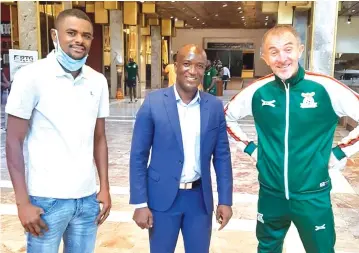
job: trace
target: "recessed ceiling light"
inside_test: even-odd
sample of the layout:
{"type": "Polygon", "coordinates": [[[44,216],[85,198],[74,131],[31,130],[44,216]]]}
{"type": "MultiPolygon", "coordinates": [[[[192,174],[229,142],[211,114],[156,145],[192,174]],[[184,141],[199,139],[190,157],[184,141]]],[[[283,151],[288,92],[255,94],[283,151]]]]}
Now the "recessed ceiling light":
{"type": "Polygon", "coordinates": [[[173,16],[169,17],[172,19],[173,19],[173,16]]]}
{"type": "Polygon", "coordinates": [[[355,9],[353,9],[352,12],[355,12],[355,9]]]}
{"type": "Polygon", "coordinates": [[[243,8],[239,7],[237,8],[240,10],[243,8]]]}
{"type": "Polygon", "coordinates": [[[175,21],[179,20],[177,19],[179,18],[175,18],[175,21]]]}
{"type": "Polygon", "coordinates": [[[197,18],[198,21],[201,19],[197,18]]]}
{"type": "Polygon", "coordinates": [[[201,23],[204,25],[205,23],[206,22],[201,23]]]}
{"type": "Polygon", "coordinates": [[[241,14],[244,12],[242,11],[238,12],[241,14]]]}
{"type": "Polygon", "coordinates": [[[265,23],[266,27],[268,23],[266,21],[265,23]]]}
{"type": "Polygon", "coordinates": [[[196,17],[193,17],[193,19],[196,19],[196,17]]]}
{"type": "Polygon", "coordinates": [[[223,7],[227,7],[227,4],[223,4],[223,7]]]}
{"type": "Polygon", "coordinates": [[[218,14],[215,14],[216,17],[218,17],[218,14]]]}

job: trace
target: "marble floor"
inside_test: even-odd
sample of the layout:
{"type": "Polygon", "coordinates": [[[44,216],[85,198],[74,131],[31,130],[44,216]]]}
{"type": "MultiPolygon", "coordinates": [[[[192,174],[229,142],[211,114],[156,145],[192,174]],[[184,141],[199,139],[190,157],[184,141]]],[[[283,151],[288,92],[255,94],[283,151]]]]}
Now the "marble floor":
{"type": "MultiPolygon", "coordinates": [[[[133,207],[128,204],[129,198],[128,168],[130,144],[135,115],[141,104],[142,100],[129,105],[128,100],[113,101],[111,103],[111,116],[106,120],[107,128],[107,135],[109,150],[109,172],[113,205],[111,213],[108,219],[99,229],[95,252],[100,253],[120,252],[125,253],[142,253],[149,252],[148,245],[147,231],[139,229],[132,220],[133,207]]],[[[247,156],[241,153],[236,153],[233,148],[232,154],[234,181],[234,215],[227,227],[222,231],[217,231],[217,226],[214,222],[211,253],[255,253],[257,245],[255,234],[257,195],[258,191],[257,174],[254,162],[247,156]]],[[[336,253],[359,253],[359,155],[349,161],[344,171],[330,171],[333,182],[332,198],[335,217],[337,237],[336,248],[336,253]]],[[[4,142],[6,133],[2,131],[1,140],[1,154],[0,187],[1,191],[0,208],[0,252],[4,253],[17,252],[26,252],[25,236],[17,217],[17,211],[14,202],[14,194],[6,166],[5,155],[5,146],[4,142]]],[[[286,238],[284,252],[291,253],[304,253],[297,231],[293,225],[286,238]]],[[[246,118],[241,121],[243,128],[252,138],[256,139],[255,129],[251,118],[246,118]]],[[[225,104],[237,91],[226,90],[222,99],[225,104]]],[[[346,130],[339,126],[336,132],[335,141],[347,134],[346,130]]],[[[184,253],[182,238],[179,237],[176,253],[184,253]]]]}

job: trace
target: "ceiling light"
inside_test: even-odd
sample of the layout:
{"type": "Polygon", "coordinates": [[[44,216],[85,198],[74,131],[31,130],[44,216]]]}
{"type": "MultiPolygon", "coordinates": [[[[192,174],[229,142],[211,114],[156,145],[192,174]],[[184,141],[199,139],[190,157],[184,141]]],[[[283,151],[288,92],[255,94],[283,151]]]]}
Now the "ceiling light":
{"type": "Polygon", "coordinates": [[[172,19],[173,19],[173,16],[169,17],[172,19]]]}
{"type": "Polygon", "coordinates": [[[227,4],[223,4],[223,7],[227,7],[227,4]]]}
{"type": "Polygon", "coordinates": [[[198,21],[201,19],[197,18],[198,21]]]}
{"type": "Polygon", "coordinates": [[[237,8],[240,10],[243,8],[239,7],[237,8]]]}
{"type": "Polygon", "coordinates": [[[216,17],[218,17],[218,14],[215,14],[216,17]]]}
{"type": "Polygon", "coordinates": [[[352,12],[355,12],[355,9],[353,9],[352,12]]]}
{"type": "Polygon", "coordinates": [[[179,18],[175,18],[175,21],[179,20],[177,19],[179,18]]]}
{"type": "Polygon", "coordinates": [[[193,17],[193,19],[196,19],[196,17],[193,17]]]}
{"type": "Polygon", "coordinates": [[[266,21],[265,23],[266,27],[268,23],[266,21]]]}
{"type": "Polygon", "coordinates": [[[201,23],[204,25],[205,23],[206,22],[201,23]]]}
{"type": "Polygon", "coordinates": [[[242,11],[238,12],[242,14],[244,12],[242,11]]]}
{"type": "Polygon", "coordinates": [[[242,16],[242,20],[243,19],[246,17],[242,16]]]}

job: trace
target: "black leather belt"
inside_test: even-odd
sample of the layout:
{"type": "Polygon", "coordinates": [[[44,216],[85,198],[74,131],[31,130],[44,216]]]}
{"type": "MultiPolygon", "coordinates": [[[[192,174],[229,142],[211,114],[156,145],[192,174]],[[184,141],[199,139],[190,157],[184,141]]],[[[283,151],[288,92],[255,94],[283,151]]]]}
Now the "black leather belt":
{"type": "Polygon", "coordinates": [[[179,188],[180,189],[192,189],[197,187],[200,186],[201,182],[201,179],[199,179],[193,182],[184,183],[180,183],[179,188]]]}

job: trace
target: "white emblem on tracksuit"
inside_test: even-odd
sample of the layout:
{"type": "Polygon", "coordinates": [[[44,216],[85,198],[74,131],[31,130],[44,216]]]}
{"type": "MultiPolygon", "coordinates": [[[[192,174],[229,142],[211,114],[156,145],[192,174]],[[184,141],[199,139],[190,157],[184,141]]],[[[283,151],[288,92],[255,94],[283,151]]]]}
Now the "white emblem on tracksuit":
{"type": "Polygon", "coordinates": [[[275,104],[273,104],[277,101],[276,100],[266,101],[262,99],[261,102],[262,100],[262,106],[268,105],[267,106],[275,107],[275,104]]]}
{"type": "Polygon", "coordinates": [[[319,226],[315,226],[315,231],[321,230],[325,230],[326,228],[324,223],[323,225],[319,226]]]}
{"type": "Polygon", "coordinates": [[[257,214],[257,220],[262,223],[264,224],[263,215],[264,214],[258,213],[257,214]]]}
{"type": "Polygon", "coordinates": [[[300,105],[301,108],[315,108],[317,107],[317,103],[315,102],[313,96],[314,98],[315,92],[311,92],[309,93],[303,93],[301,94],[303,98],[304,98],[302,103],[300,105]]]}

